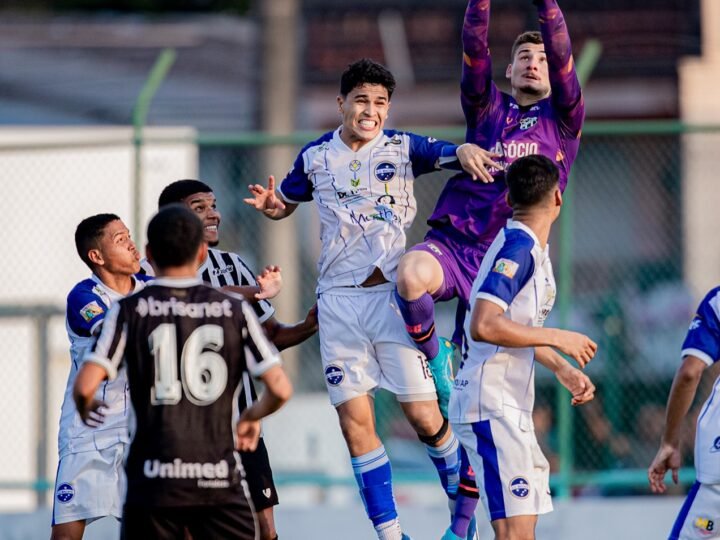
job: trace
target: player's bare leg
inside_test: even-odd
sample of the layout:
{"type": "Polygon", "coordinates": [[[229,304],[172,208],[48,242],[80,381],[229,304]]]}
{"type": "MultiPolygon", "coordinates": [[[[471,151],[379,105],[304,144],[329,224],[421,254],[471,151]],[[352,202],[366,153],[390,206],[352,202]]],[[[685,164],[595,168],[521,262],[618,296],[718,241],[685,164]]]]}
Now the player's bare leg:
{"type": "Polygon", "coordinates": [[[452,385],[452,359],[455,350],[449,340],[439,339],[435,330],[434,309],[434,301],[431,295],[442,286],[444,279],[443,268],[435,257],[425,251],[409,251],[399,260],[396,298],[408,332],[416,345],[426,356],[435,381],[441,412],[447,418],[447,408],[452,385]]]}
{"type": "Polygon", "coordinates": [[[82,540],[86,524],[85,520],[79,520],[60,524],[52,525],[51,540],[82,540]]]}
{"type": "Polygon", "coordinates": [[[397,515],[392,489],[392,478],[390,464],[382,444],[375,430],[374,401],[369,395],[362,395],[336,406],[342,432],[349,450],[354,473],[367,514],[372,523],[380,540],[400,540],[404,538],[397,515]]]}
{"type": "Polygon", "coordinates": [[[256,515],[259,526],[260,540],[273,540],[278,537],[278,535],[275,527],[273,507],[269,507],[257,512],[256,515]]]}
{"type": "Polygon", "coordinates": [[[495,532],[495,536],[496,540],[535,540],[535,530],[537,522],[537,515],[521,515],[492,521],[492,526],[495,532]]]}

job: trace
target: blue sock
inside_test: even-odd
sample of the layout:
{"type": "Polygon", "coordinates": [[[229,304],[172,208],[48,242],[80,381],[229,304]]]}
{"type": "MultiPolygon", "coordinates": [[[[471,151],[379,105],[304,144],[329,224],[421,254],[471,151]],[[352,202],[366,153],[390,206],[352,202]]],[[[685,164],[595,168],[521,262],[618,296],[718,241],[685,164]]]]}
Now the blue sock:
{"type": "Polygon", "coordinates": [[[439,350],[439,341],[435,330],[434,313],[434,302],[430,294],[426,293],[415,300],[407,300],[401,297],[396,288],[395,297],[408,333],[417,346],[426,356],[428,360],[435,358],[438,354],[439,350]]]}
{"type": "Polygon", "coordinates": [[[461,463],[459,487],[454,510],[452,518],[451,529],[453,533],[462,538],[466,538],[469,527],[479,501],[479,494],[474,471],[470,465],[469,460],[465,451],[461,445],[461,463]]]}
{"type": "Polygon", "coordinates": [[[377,530],[379,526],[398,518],[392,490],[391,466],[383,445],[363,455],[351,458],[353,470],[367,514],[377,530]]]}
{"type": "Polygon", "coordinates": [[[433,447],[426,444],[426,450],[430,458],[437,470],[443,487],[448,497],[454,500],[456,496],[459,484],[460,462],[460,444],[453,432],[445,443],[438,447],[433,447]]]}

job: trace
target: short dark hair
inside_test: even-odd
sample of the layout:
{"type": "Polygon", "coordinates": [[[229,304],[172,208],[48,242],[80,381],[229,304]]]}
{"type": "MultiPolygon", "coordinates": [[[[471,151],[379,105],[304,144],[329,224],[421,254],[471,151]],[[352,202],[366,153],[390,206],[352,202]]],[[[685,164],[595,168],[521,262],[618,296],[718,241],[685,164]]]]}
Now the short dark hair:
{"type": "Polygon", "coordinates": [[[175,203],[162,207],[149,222],[147,232],[148,244],[154,264],[160,269],[182,266],[192,261],[196,256],[199,248],[204,241],[203,225],[198,216],[183,204],[175,203]]]}
{"type": "Polygon", "coordinates": [[[512,206],[530,207],[539,203],[559,185],[559,172],[557,166],[547,157],[540,155],[531,155],[517,159],[506,169],[506,183],[508,187],[509,197],[512,206]]]}
{"type": "Polygon", "coordinates": [[[109,213],[102,213],[83,219],[78,225],[75,232],[75,243],[78,254],[82,260],[90,269],[94,271],[94,266],[87,255],[90,250],[99,248],[99,240],[102,236],[107,225],[112,222],[120,219],[117,215],[109,213]]]}
{"type": "Polygon", "coordinates": [[[180,203],[187,197],[195,193],[212,193],[213,189],[202,181],[191,179],[182,179],[174,182],[166,186],[161,193],[158,200],[158,208],[162,208],[170,204],[176,203],[180,203]]]}
{"type": "Polygon", "coordinates": [[[518,48],[522,45],[526,43],[539,44],[543,44],[543,41],[541,33],[537,31],[527,31],[518,35],[513,43],[511,50],[511,62],[513,62],[515,58],[515,54],[518,48]]]}
{"type": "Polygon", "coordinates": [[[396,85],[395,79],[391,72],[384,66],[368,58],[363,58],[347,66],[349,67],[342,73],[340,85],[340,93],[344,98],[355,88],[367,84],[375,84],[383,86],[388,91],[388,98],[391,98],[396,85]]]}

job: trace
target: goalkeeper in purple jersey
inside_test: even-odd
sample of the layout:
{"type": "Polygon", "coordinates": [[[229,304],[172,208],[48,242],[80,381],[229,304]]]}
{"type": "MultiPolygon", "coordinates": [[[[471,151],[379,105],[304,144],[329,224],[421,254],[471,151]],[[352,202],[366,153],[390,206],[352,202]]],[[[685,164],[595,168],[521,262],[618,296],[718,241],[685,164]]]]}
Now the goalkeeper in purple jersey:
{"type": "Polygon", "coordinates": [[[467,126],[466,140],[496,153],[497,165],[482,175],[458,174],[448,181],[428,222],[430,228],[423,242],[410,249],[399,262],[396,297],[409,334],[428,359],[435,378],[442,411],[447,412],[447,402],[452,384],[451,363],[453,348],[448,340],[439,340],[435,331],[434,302],[458,298],[454,343],[460,342],[470,288],[486,251],[511,214],[507,201],[503,169],[518,158],[538,153],[550,158],[559,169],[559,187],[564,191],[571,166],[577,154],[584,115],[584,103],[573,60],[568,30],[556,0],[535,0],[541,32],[523,32],[514,41],[506,74],[511,86],[511,94],[501,92],[492,81],[491,59],[487,40],[491,0],[470,0],[465,15],[462,34],[463,56],[461,100],[467,126]]]}

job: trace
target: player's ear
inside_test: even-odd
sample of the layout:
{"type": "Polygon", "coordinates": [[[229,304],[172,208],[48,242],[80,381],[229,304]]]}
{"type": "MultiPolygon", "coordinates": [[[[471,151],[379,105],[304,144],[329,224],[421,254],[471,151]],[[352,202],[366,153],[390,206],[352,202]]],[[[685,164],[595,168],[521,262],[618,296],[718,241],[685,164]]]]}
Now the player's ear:
{"type": "Polygon", "coordinates": [[[511,197],[509,191],[507,191],[505,195],[505,199],[508,206],[512,208],[512,204],[513,205],[511,197]]]}
{"type": "Polygon", "coordinates": [[[98,249],[92,249],[88,251],[88,258],[94,265],[101,266],[105,263],[101,251],[98,249]]]}
{"type": "Polygon", "coordinates": [[[344,102],[344,98],[340,95],[337,96],[338,112],[341,114],[343,114],[343,109],[342,109],[344,102]]]}
{"type": "Polygon", "coordinates": [[[507,79],[511,79],[512,67],[512,63],[507,65],[505,76],[507,79]]]}
{"type": "Polygon", "coordinates": [[[208,255],[208,243],[206,242],[202,242],[198,250],[197,259],[197,266],[200,267],[200,265],[204,262],[208,255]]]}
{"type": "Polygon", "coordinates": [[[559,187],[558,186],[555,190],[554,195],[555,205],[559,207],[561,207],[563,203],[563,200],[562,193],[559,187]]]}

